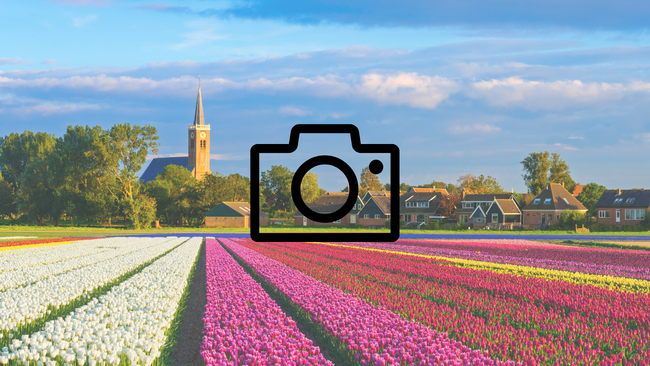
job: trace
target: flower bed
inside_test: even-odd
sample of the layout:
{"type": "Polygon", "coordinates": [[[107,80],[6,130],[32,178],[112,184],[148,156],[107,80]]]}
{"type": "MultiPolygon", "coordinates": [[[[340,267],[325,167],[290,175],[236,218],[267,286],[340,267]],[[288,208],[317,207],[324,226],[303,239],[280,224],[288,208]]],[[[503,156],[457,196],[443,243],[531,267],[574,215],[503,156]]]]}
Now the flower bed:
{"type": "Polygon", "coordinates": [[[293,320],[285,315],[278,305],[272,300],[259,283],[252,279],[238,263],[213,239],[206,239],[206,280],[207,303],[204,319],[203,343],[201,347],[201,353],[206,365],[243,364],[270,365],[285,364],[334,365],[324,359],[318,348],[300,332],[293,320]]]}
{"type": "MultiPolygon", "coordinates": [[[[439,332],[414,321],[407,321],[383,306],[374,306],[356,296],[342,291],[317,280],[228,239],[222,239],[225,245],[252,267],[266,280],[289,297],[292,301],[310,314],[314,322],[320,323],[327,331],[335,336],[351,350],[357,353],[358,361],[362,364],[374,364],[378,365],[402,363],[407,364],[435,364],[460,362],[461,364],[490,365],[501,363],[487,357],[485,353],[471,349],[439,332]]],[[[251,242],[245,241],[246,245],[252,246],[251,242]]]]}
{"type": "Polygon", "coordinates": [[[88,304],[76,309],[68,316],[47,322],[42,331],[12,341],[8,351],[0,357],[0,363],[23,364],[27,361],[40,361],[45,364],[70,364],[75,361],[77,365],[113,364],[140,365],[151,365],[160,354],[160,350],[167,338],[167,332],[175,314],[177,306],[186,285],[188,275],[197,255],[201,242],[201,238],[192,238],[183,244],[119,285],[106,294],[92,300],[88,304]]]}
{"type": "Polygon", "coordinates": [[[650,296],[643,294],[635,294],[558,281],[508,275],[482,270],[459,268],[447,260],[426,258],[358,249],[348,247],[301,243],[256,243],[249,241],[240,241],[244,245],[322,281],[381,305],[437,329],[449,332],[452,337],[472,347],[489,350],[492,356],[534,364],[647,364],[650,357],[650,311],[650,296]]]}
{"type": "Polygon", "coordinates": [[[0,238],[0,248],[17,247],[32,245],[41,244],[49,244],[64,243],[82,240],[91,240],[86,238],[58,238],[52,239],[30,240],[8,241],[2,241],[2,238],[0,238]]]}
{"type": "MultiPolygon", "coordinates": [[[[113,238],[113,242],[118,247],[127,246],[129,241],[139,242],[139,250],[120,256],[101,261],[94,264],[45,278],[25,286],[9,289],[0,293],[0,333],[5,337],[15,333],[22,334],[25,326],[29,329],[30,323],[49,314],[53,310],[66,311],[73,300],[86,298],[93,290],[110,283],[126,273],[149,261],[183,242],[186,238],[153,238],[145,239],[113,238]]],[[[6,340],[0,338],[0,344],[6,340]]]]}

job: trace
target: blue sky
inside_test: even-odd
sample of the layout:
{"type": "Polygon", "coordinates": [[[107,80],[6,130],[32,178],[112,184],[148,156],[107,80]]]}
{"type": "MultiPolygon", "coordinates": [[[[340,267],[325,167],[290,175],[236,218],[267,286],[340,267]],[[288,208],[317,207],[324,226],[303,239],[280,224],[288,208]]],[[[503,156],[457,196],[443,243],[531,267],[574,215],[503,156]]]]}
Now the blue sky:
{"type": "MultiPolygon", "coordinates": [[[[49,1],[3,2],[0,20],[0,135],[27,130],[64,134],[67,125],[100,125],[107,128],[118,122],[153,125],[159,130],[161,157],[186,154],[186,131],[193,118],[198,74],[201,78],[206,122],[212,126],[212,171],[248,175],[248,149],[255,143],[287,143],[290,129],[295,123],[353,123],[359,127],[363,143],[395,143],[401,147],[401,181],[419,185],[436,181],[455,182],[462,173],[492,175],[507,189],[525,191],[520,162],[532,151],[559,152],[570,166],[573,178],[580,183],[596,182],[611,188],[650,187],[650,34],[648,30],[650,3],[641,1],[481,1],[477,0],[413,1],[202,1],[162,2],[106,0],[61,0],[49,1]]],[[[338,181],[322,177],[325,188],[338,188],[338,181]]]]}

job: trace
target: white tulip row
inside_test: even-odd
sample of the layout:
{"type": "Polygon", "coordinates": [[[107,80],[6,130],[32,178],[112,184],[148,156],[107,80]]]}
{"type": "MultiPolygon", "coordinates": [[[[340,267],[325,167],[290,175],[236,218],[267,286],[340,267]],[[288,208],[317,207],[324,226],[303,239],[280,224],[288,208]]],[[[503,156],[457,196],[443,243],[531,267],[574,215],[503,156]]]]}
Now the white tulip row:
{"type": "MultiPolygon", "coordinates": [[[[107,260],[117,257],[127,255],[131,253],[156,244],[159,240],[152,238],[146,238],[146,240],[134,241],[129,241],[129,246],[109,246],[111,242],[106,240],[88,241],[84,241],[88,247],[76,245],[76,250],[67,252],[66,258],[36,266],[24,267],[13,271],[6,271],[0,274],[0,291],[28,284],[56,275],[72,270],[95,264],[107,260]]],[[[33,256],[27,251],[21,256],[12,258],[17,262],[25,262],[33,256]]]]}
{"type": "Polygon", "coordinates": [[[95,240],[85,240],[77,241],[67,244],[51,243],[54,245],[28,248],[18,248],[6,251],[2,251],[0,255],[0,273],[52,263],[59,261],[97,251],[101,243],[111,239],[97,239],[95,240]]]}
{"type": "Polygon", "coordinates": [[[0,353],[0,364],[24,364],[28,361],[47,366],[58,364],[53,359],[58,356],[66,363],[76,362],[80,365],[119,365],[121,355],[126,356],[132,365],[150,365],[160,354],[160,350],[166,340],[165,332],[168,330],[187,282],[187,278],[198,253],[202,238],[193,238],[153,263],[142,271],[114,288],[106,294],[77,309],[70,315],[46,323],[43,330],[14,341],[0,353]]]}
{"type": "MultiPolygon", "coordinates": [[[[121,275],[158,256],[186,240],[186,238],[156,238],[157,244],[127,255],[106,260],[93,265],[66,272],[56,276],[52,276],[29,285],[0,292],[0,331],[8,331],[42,317],[48,312],[47,306],[59,307],[116,279],[121,275]]],[[[141,239],[131,239],[137,241],[141,239]]]]}

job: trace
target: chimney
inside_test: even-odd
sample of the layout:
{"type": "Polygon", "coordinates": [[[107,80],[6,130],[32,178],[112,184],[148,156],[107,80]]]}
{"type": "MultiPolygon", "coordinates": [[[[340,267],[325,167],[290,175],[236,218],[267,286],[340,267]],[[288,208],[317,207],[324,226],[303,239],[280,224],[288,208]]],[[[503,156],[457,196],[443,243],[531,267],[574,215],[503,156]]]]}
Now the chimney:
{"type": "Polygon", "coordinates": [[[618,191],[617,195],[621,195],[621,189],[620,188],[616,191],[618,191]]]}
{"type": "Polygon", "coordinates": [[[564,189],[564,183],[562,180],[561,184],[564,189]]]}

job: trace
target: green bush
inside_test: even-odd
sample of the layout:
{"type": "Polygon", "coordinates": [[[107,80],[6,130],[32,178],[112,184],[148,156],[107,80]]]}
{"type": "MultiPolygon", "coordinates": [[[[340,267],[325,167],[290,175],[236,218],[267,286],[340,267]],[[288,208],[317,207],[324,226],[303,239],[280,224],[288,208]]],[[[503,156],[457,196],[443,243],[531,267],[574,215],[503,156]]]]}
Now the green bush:
{"type": "Polygon", "coordinates": [[[586,223],[586,218],[584,214],[576,211],[566,210],[560,215],[560,218],[558,224],[559,227],[570,230],[575,228],[575,225],[581,226],[586,223]]]}
{"type": "Polygon", "coordinates": [[[431,221],[433,222],[430,222],[423,227],[423,229],[428,230],[439,230],[440,228],[440,222],[436,221],[431,221]]]}

